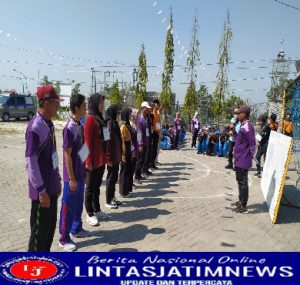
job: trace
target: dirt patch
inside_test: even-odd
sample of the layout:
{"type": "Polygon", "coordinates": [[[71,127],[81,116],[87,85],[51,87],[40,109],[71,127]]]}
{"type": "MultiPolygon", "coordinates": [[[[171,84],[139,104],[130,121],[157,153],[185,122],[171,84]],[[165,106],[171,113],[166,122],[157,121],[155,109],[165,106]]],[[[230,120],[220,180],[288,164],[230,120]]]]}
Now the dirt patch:
{"type": "Polygon", "coordinates": [[[0,136],[3,135],[11,135],[16,134],[19,132],[13,129],[1,128],[0,126],[0,136]]]}

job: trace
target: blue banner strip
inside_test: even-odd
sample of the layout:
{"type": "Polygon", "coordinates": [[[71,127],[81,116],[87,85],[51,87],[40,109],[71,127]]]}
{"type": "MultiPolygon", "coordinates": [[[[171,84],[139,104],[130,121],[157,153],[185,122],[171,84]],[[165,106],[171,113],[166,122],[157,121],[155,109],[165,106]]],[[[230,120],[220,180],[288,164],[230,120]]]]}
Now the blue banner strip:
{"type": "Polygon", "coordinates": [[[144,252],[140,253],[134,252],[114,252],[106,253],[93,253],[0,253],[0,284],[41,284],[104,285],[108,284],[121,285],[225,285],[229,284],[240,285],[271,285],[300,284],[300,253],[213,253],[206,252],[202,253],[179,253],[144,252]]]}

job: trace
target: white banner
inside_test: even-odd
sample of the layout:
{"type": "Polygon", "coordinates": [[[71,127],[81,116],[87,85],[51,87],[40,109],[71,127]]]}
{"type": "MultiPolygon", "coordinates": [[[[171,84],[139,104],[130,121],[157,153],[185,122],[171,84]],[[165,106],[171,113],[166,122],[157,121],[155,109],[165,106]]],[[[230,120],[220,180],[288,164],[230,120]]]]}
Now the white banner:
{"type": "Polygon", "coordinates": [[[276,223],[280,202],[284,185],[285,179],[289,165],[292,147],[292,138],[276,132],[271,131],[268,148],[266,156],[266,160],[263,169],[263,174],[261,182],[261,188],[269,211],[272,222],[274,224],[276,223]]]}

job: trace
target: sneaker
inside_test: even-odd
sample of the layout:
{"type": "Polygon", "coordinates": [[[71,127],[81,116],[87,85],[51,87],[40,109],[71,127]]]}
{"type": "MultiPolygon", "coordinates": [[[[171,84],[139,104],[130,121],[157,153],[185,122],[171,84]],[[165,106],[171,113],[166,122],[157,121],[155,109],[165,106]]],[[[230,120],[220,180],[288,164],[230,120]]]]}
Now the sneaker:
{"type": "Polygon", "coordinates": [[[152,165],[151,170],[157,170],[160,169],[156,166],[153,166],[152,165]]]}
{"type": "Polygon", "coordinates": [[[160,166],[161,165],[162,165],[160,162],[156,162],[156,164],[160,166]]]}
{"type": "Polygon", "coordinates": [[[248,214],[248,210],[247,207],[245,207],[240,205],[238,206],[234,209],[233,210],[234,213],[247,214],[248,214]]]}
{"type": "MultiPolygon", "coordinates": [[[[136,178],[134,181],[134,183],[138,185],[142,185],[141,179],[136,178]]],[[[134,186],[136,186],[135,184],[134,186]]]]}
{"type": "Polygon", "coordinates": [[[87,215],[86,219],[87,223],[91,225],[92,226],[97,226],[99,225],[99,221],[96,215],[92,216],[91,217],[87,215]]]}
{"type": "Polygon", "coordinates": [[[98,219],[104,220],[108,220],[112,217],[107,214],[101,211],[94,214],[96,215],[98,219]]]}
{"type": "Polygon", "coordinates": [[[131,198],[132,196],[129,192],[127,195],[121,196],[124,198],[131,198]]]}
{"type": "Polygon", "coordinates": [[[229,165],[225,166],[225,169],[233,169],[233,165],[231,164],[227,164],[229,165]]]}
{"type": "Polygon", "coordinates": [[[122,205],[122,202],[120,201],[116,198],[115,199],[114,197],[113,202],[118,206],[122,205]]]}
{"type": "Polygon", "coordinates": [[[118,209],[118,205],[113,201],[110,203],[106,203],[105,206],[110,209],[118,209]]]}
{"type": "Polygon", "coordinates": [[[73,238],[86,238],[90,236],[90,232],[86,230],[82,229],[81,231],[75,234],[70,233],[70,237],[73,238]]]}
{"type": "Polygon", "coordinates": [[[153,175],[154,174],[150,171],[148,170],[144,173],[149,176],[153,175]]]}
{"type": "Polygon", "coordinates": [[[257,172],[253,175],[255,176],[259,176],[260,174],[260,172],[257,172]]]}
{"type": "Polygon", "coordinates": [[[238,201],[233,203],[232,202],[231,206],[238,207],[240,206],[240,202],[238,201]]]}
{"type": "Polygon", "coordinates": [[[68,252],[72,252],[76,250],[77,249],[75,244],[71,242],[64,243],[64,244],[60,242],[59,243],[59,247],[64,249],[64,250],[68,252]]]}

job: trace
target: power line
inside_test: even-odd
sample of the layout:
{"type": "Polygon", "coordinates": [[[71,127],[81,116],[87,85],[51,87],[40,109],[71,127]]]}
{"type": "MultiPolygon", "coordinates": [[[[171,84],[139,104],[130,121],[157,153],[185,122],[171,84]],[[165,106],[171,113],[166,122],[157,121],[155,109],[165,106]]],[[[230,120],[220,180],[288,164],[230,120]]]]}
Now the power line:
{"type": "Polygon", "coordinates": [[[284,2],[277,0],[273,0],[276,2],[287,7],[300,11],[300,8],[294,6],[284,2]]]}

